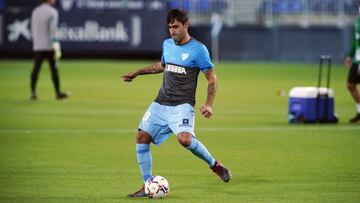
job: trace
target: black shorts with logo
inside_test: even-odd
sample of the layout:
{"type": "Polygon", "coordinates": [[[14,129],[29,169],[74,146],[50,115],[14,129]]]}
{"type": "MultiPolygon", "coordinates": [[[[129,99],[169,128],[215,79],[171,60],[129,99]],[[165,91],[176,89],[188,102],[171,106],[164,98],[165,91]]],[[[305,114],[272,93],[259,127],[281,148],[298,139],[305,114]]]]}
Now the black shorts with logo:
{"type": "Polygon", "coordinates": [[[347,82],[350,83],[354,84],[359,83],[360,83],[360,64],[353,64],[350,69],[348,76],[347,82]]]}

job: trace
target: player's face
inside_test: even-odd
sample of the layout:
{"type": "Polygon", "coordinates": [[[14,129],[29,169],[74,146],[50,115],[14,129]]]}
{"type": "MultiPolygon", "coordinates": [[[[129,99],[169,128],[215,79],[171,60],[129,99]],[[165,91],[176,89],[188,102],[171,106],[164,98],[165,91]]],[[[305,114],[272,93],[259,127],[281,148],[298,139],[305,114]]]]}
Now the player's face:
{"type": "Polygon", "coordinates": [[[180,22],[176,20],[174,20],[174,21],[168,24],[169,33],[176,44],[182,44],[183,41],[187,35],[188,31],[188,22],[187,22],[183,24],[180,22]]]}
{"type": "Polygon", "coordinates": [[[49,4],[51,5],[55,5],[56,1],[57,0],[48,0],[49,4]]]}

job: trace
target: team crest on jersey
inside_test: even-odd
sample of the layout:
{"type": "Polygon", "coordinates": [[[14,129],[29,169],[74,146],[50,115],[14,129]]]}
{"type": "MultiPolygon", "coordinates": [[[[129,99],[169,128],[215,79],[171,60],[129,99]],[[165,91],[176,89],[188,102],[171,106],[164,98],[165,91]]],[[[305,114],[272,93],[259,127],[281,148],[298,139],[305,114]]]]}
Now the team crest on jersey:
{"type": "Polygon", "coordinates": [[[182,53],[181,56],[182,60],[184,61],[189,57],[189,53],[182,53]]]}

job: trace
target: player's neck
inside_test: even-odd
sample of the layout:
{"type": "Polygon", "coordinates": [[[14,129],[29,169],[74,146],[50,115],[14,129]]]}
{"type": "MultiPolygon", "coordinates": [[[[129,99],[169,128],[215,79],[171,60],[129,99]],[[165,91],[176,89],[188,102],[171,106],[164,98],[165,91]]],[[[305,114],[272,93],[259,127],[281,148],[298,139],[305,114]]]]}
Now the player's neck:
{"type": "Polygon", "coordinates": [[[183,45],[187,43],[191,40],[191,38],[188,33],[178,44],[179,45],[183,45]]]}

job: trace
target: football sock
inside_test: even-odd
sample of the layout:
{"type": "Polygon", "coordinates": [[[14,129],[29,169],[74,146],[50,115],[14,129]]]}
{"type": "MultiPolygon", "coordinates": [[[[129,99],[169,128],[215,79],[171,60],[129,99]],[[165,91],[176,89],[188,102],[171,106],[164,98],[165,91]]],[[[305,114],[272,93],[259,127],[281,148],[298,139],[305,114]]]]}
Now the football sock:
{"type": "Polygon", "coordinates": [[[193,136],[191,144],[189,146],[185,147],[193,153],[193,154],[207,162],[211,168],[215,163],[215,160],[211,155],[205,146],[199,141],[195,138],[193,136]]]}
{"type": "Polygon", "coordinates": [[[357,112],[359,115],[360,111],[360,103],[357,103],[356,106],[357,112]]]}
{"type": "Polygon", "coordinates": [[[144,183],[152,176],[152,158],[149,144],[136,144],[136,148],[137,156],[138,163],[141,171],[144,183]]]}

